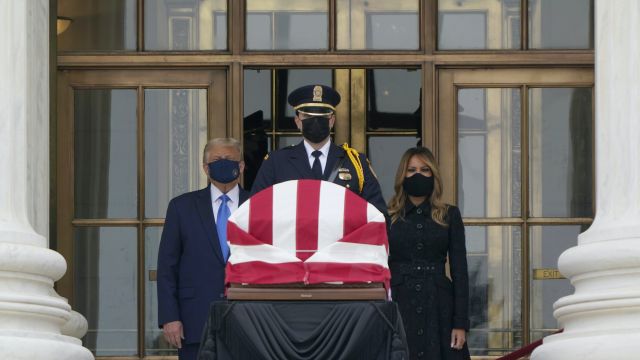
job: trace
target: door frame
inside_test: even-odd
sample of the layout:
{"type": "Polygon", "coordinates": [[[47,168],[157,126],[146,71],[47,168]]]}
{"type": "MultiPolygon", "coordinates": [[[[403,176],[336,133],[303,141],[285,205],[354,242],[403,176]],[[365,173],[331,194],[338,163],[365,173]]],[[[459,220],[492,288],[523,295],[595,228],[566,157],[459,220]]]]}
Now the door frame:
{"type": "MultiPolygon", "coordinates": [[[[457,122],[458,108],[458,90],[468,88],[505,88],[520,89],[521,101],[520,111],[521,127],[520,135],[521,159],[527,159],[521,162],[521,194],[521,217],[477,218],[464,218],[465,225],[483,225],[489,228],[494,224],[521,227],[521,300],[522,344],[530,344],[531,312],[530,292],[531,280],[530,271],[531,257],[539,257],[541,250],[530,248],[530,225],[547,225],[590,224],[593,218],[529,218],[529,181],[530,177],[529,162],[529,88],[585,87],[594,88],[594,70],[590,67],[571,67],[527,68],[441,68],[437,73],[437,148],[436,152],[443,183],[452,185],[446,187],[443,196],[446,203],[458,204],[458,126],[457,122]]],[[[502,258],[501,244],[493,243],[488,239],[487,247],[498,251],[497,256],[488,257],[488,272],[499,275],[505,273],[502,258]]],[[[501,316],[499,311],[489,308],[488,313],[489,324],[493,317],[501,316]]],[[[494,290],[505,294],[510,290],[500,288],[499,281],[494,281],[494,290]]],[[[595,117],[595,113],[592,108],[592,122],[595,117]]],[[[538,230],[539,226],[531,231],[538,230]]]]}
{"type": "Polygon", "coordinates": [[[207,138],[227,137],[234,129],[229,116],[230,106],[227,83],[229,70],[225,67],[202,69],[123,69],[73,70],[63,69],[58,71],[57,92],[57,116],[55,170],[54,185],[57,195],[55,219],[56,249],[67,261],[67,272],[56,284],[56,289],[59,294],[67,298],[71,306],[75,308],[74,264],[74,252],[73,229],[79,226],[122,226],[137,227],[137,333],[138,357],[142,358],[145,346],[145,283],[147,276],[145,272],[145,254],[144,231],[146,226],[162,226],[165,220],[144,218],[144,113],[145,89],[207,89],[207,138]],[[74,214],[74,164],[74,93],[76,89],[88,90],[93,89],[127,89],[136,90],[137,98],[136,106],[137,132],[136,140],[138,205],[136,219],[75,219],[74,214]]]}

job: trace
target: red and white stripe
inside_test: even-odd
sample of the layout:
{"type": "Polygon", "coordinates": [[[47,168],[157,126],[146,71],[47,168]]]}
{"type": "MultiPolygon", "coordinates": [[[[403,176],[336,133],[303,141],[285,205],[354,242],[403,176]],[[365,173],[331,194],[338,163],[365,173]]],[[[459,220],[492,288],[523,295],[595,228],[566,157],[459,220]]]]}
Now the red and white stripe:
{"type": "Polygon", "coordinates": [[[372,205],[348,189],[329,182],[314,180],[294,180],[277,184],[258,193],[248,200],[231,215],[227,227],[231,254],[227,265],[226,283],[276,284],[304,282],[309,283],[336,282],[388,282],[390,275],[387,263],[388,245],[384,216],[372,205]]]}

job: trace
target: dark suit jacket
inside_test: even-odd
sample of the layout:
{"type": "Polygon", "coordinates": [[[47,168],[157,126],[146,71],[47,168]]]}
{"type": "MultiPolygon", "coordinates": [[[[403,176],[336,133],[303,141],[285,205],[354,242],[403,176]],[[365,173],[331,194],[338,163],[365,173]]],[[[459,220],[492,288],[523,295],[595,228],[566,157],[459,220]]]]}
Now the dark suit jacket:
{"type": "MultiPolygon", "coordinates": [[[[159,326],[172,321],[180,320],[183,324],[185,343],[198,343],[206,320],[211,302],[223,299],[224,293],[225,264],[218,239],[212,206],[210,185],[204,189],[183,194],[171,200],[168,207],[158,255],[157,274],[158,318],[159,326]]],[[[248,197],[248,193],[240,188],[239,203],[244,202],[248,197]]]]}
{"type": "MultiPolygon", "coordinates": [[[[299,144],[291,146],[272,152],[262,163],[252,187],[252,195],[275,184],[290,180],[307,179],[314,179],[304,144],[300,142],[299,144]]],[[[351,176],[351,180],[343,180],[336,176],[332,182],[347,187],[375,206],[386,216],[387,210],[378,181],[371,171],[366,157],[360,153],[360,160],[363,166],[364,178],[363,190],[359,192],[358,179],[356,170],[345,152],[342,148],[332,143],[329,150],[322,180],[328,180],[336,164],[341,168],[348,169],[351,176]]]]}

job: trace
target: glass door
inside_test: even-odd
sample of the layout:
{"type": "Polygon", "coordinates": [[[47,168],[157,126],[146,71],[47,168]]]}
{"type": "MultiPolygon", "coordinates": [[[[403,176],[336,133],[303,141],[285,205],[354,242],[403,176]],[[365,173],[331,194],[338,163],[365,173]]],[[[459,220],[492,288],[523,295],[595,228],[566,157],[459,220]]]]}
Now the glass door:
{"type": "Polygon", "coordinates": [[[243,121],[245,161],[245,187],[250,188],[264,156],[270,151],[299,143],[302,137],[293,120],[295,113],[287,103],[287,95],[299,86],[314,84],[332,86],[341,94],[341,101],[336,110],[336,122],[332,133],[334,142],[339,145],[345,142],[359,151],[367,154],[377,174],[385,199],[389,200],[393,192],[393,182],[397,164],[404,150],[422,142],[422,70],[418,65],[394,68],[298,68],[290,69],[244,68],[244,117],[243,121]]]}
{"type": "Polygon", "coordinates": [[[60,294],[68,298],[74,309],[88,318],[89,330],[82,342],[99,358],[105,356],[134,359],[150,356],[177,355],[165,342],[157,323],[156,272],[157,253],[166,209],[170,198],[206,186],[206,179],[202,172],[202,149],[209,138],[224,136],[230,133],[227,117],[226,70],[105,70],[59,71],[58,86],[57,163],[57,249],[67,260],[68,272],[57,284],[60,294]]]}
{"type": "Polygon", "coordinates": [[[557,325],[552,313],[552,303],[560,297],[571,293],[571,284],[556,271],[558,256],[566,249],[576,244],[578,234],[590,225],[594,214],[593,103],[593,73],[590,69],[551,68],[545,69],[447,69],[438,72],[438,142],[437,153],[445,185],[445,200],[460,207],[466,227],[470,278],[471,330],[468,342],[473,355],[484,356],[501,355],[555,331],[557,325]]]}

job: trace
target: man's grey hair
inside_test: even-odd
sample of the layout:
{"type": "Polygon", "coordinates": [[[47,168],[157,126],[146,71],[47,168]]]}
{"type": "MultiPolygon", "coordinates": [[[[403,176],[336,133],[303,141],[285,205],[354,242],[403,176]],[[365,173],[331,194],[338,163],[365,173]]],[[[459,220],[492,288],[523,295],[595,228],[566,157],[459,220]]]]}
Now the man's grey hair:
{"type": "Polygon", "coordinates": [[[208,141],[204,148],[203,153],[203,164],[207,164],[207,155],[210,149],[216,146],[229,147],[233,147],[239,152],[240,156],[240,160],[242,160],[243,156],[241,145],[239,141],[233,138],[215,138],[208,141]]]}

